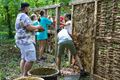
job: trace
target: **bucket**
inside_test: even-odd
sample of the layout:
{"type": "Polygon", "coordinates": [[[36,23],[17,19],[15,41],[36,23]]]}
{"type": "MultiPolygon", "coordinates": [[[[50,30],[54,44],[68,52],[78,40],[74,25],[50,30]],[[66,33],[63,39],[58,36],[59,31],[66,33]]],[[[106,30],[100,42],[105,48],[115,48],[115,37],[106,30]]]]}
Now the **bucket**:
{"type": "Polygon", "coordinates": [[[34,76],[41,77],[45,80],[57,80],[57,76],[59,72],[57,69],[49,68],[36,68],[38,69],[33,69],[28,72],[30,74],[28,75],[34,76]]]}
{"type": "Polygon", "coordinates": [[[37,77],[22,77],[14,79],[15,80],[45,80],[43,78],[37,77]]]}

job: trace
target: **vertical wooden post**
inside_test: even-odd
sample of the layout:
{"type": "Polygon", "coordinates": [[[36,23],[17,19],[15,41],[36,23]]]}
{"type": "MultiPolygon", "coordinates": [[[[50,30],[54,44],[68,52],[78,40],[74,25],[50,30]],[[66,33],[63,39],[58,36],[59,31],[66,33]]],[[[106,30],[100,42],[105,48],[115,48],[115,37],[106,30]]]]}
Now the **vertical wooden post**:
{"type": "Polygon", "coordinates": [[[95,52],[96,48],[96,33],[97,21],[97,12],[98,4],[98,0],[95,0],[95,5],[94,18],[94,31],[93,38],[94,36],[93,45],[93,49],[92,60],[91,73],[92,74],[94,74],[94,66],[95,58],[95,54],[96,50],[95,52]]]}
{"type": "MultiPolygon", "coordinates": [[[[72,31],[72,35],[73,33],[73,22],[74,10],[74,5],[72,5],[71,14],[71,19],[72,31]]],[[[69,53],[69,65],[70,65],[72,61],[72,57],[70,51],[69,53]]]]}
{"type": "Polygon", "coordinates": [[[45,9],[45,14],[46,18],[48,15],[48,11],[49,10],[45,9]]]}
{"type": "Polygon", "coordinates": [[[55,27],[56,25],[55,32],[55,58],[56,58],[58,46],[57,41],[57,30],[60,26],[60,7],[56,7],[56,19],[55,17],[56,22],[55,27]]]}
{"type": "Polygon", "coordinates": [[[73,23],[74,17],[74,5],[72,5],[71,16],[71,20],[72,30],[72,34],[73,34],[74,24],[73,26],[74,21],[73,23]]]}

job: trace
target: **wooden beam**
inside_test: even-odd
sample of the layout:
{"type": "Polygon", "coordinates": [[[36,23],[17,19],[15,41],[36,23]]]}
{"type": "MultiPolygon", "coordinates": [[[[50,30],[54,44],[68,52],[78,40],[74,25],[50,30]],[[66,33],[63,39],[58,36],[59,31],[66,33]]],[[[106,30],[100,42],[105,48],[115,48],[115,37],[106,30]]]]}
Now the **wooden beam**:
{"type": "MultiPolygon", "coordinates": [[[[74,12],[74,5],[72,5],[71,14],[71,19],[72,31],[72,35],[73,33],[73,22],[74,18],[73,20],[74,12]]],[[[69,57],[69,65],[71,65],[72,57],[71,53],[68,51],[69,55],[68,53],[69,57]]]]}
{"type": "Polygon", "coordinates": [[[58,46],[57,41],[58,43],[57,38],[57,30],[60,26],[60,7],[56,7],[56,16],[55,21],[56,19],[55,30],[55,59],[57,55],[58,46]]]}
{"type": "Polygon", "coordinates": [[[56,7],[60,7],[65,5],[63,4],[54,4],[56,5],[51,5],[43,7],[35,8],[30,8],[34,11],[41,10],[51,9],[55,9],[56,7]]]}
{"type": "Polygon", "coordinates": [[[43,9],[55,9],[56,7],[60,7],[62,5],[60,4],[54,4],[56,5],[51,5],[44,7],[40,7],[43,9]]]}
{"type": "Polygon", "coordinates": [[[95,6],[94,11],[95,9],[94,14],[94,32],[93,36],[94,38],[93,43],[93,47],[92,60],[91,73],[92,74],[94,74],[94,65],[95,59],[96,47],[96,34],[97,22],[97,13],[98,5],[98,1],[95,1],[95,6]]]}
{"type": "Polygon", "coordinates": [[[73,23],[74,17],[74,5],[72,5],[71,14],[71,20],[72,30],[72,34],[74,30],[73,31],[74,27],[73,29],[74,26],[73,25],[74,21],[73,23]]]}
{"type": "Polygon", "coordinates": [[[48,10],[46,8],[45,13],[46,18],[48,15],[48,10]]]}
{"type": "Polygon", "coordinates": [[[79,4],[88,3],[96,1],[101,1],[99,0],[75,0],[77,1],[70,2],[69,5],[75,5],[79,4]]]}

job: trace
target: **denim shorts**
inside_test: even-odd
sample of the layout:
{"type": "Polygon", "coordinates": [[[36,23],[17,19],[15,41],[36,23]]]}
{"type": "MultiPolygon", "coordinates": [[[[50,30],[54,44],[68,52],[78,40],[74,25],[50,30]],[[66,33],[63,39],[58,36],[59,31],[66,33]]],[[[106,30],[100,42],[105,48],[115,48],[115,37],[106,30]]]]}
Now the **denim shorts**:
{"type": "Polygon", "coordinates": [[[70,50],[71,54],[71,55],[75,55],[76,53],[76,49],[73,42],[71,41],[73,40],[68,40],[63,42],[62,41],[59,45],[58,43],[58,50],[57,55],[58,57],[64,54],[65,47],[66,48],[69,50],[70,50]]]}
{"type": "Polygon", "coordinates": [[[20,50],[21,54],[21,58],[26,61],[28,62],[32,61],[36,61],[36,52],[35,47],[33,43],[29,43],[31,44],[17,44],[17,45],[20,50]]]}

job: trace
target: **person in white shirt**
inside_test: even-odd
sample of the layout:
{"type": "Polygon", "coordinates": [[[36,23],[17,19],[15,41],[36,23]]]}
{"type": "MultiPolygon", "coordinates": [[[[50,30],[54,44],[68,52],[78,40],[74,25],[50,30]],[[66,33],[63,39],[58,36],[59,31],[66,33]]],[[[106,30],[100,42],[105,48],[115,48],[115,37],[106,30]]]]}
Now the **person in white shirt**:
{"type": "Polygon", "coordinates": [[[71,37],[66,29],[61,29],[63,30],[59,29],[57,30],[58,34],[57,36],[58,38],[58,47],[57,58],[56,63],[59,71],[60,71],[61,59],[61,57],[64,53],[65,48],[69,49],[71,53],[72,57],[73,61],[72,59],[72,64],[70,65],[74,65],[76,61],[77,60],[81,69],[81,70],[83,74],[84,70],[81,64],[81,62],[76,52],[76,49],[73,42],[71,37]]]}
{"type": "Polygon", "coordinates": [[[60,24],[64,25],[64,29],[66,29],[71,36],[72,34],[72,25],[71,18],[71,14],[65,14],[64,19],[65,19],[65,23],[62,23],[60,24]]]}

